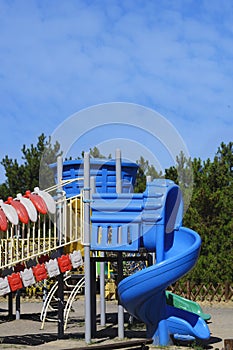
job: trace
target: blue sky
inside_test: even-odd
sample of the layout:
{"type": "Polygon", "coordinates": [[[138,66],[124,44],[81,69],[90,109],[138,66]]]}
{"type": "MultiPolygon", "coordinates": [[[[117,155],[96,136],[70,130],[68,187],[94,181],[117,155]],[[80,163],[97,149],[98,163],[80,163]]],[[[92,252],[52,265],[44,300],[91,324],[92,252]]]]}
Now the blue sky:
{"type": "MultiPolygon", "coordinates": [[[[0,0],[0,119],[1,123],[0,160],[6,155],[20,160],[22,144],[37,143],[37,137],[43,132],[48,136],[67,118],[78,111],[93,105],[117,101],[139,104],[155,110],[166,118],[175,126],[185,142],[192,157],[200,157],[205,159],[214,155],[221,141],[228,142],[233,140],[233,2],[229,0],[123,0],[101,0],[97,1],[71,0],[62,1],[58,0],[0,0]]],[[[0,182],[4,180],[4,169],[0,166],[0,182]]]]}

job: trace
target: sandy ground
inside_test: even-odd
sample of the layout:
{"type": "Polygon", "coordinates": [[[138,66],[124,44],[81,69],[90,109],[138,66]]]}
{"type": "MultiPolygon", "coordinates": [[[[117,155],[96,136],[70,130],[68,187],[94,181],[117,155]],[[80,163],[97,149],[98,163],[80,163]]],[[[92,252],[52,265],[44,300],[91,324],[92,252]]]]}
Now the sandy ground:
{"type": "MultiPolygon", "coordinates": [[[[3,298],[0,299],[0,349],[29,349],[48,350],[55,349],[59,350],[64,349],[76,349],[86,346],[84,333],[85,329],[84,314],[84,300],[82,296],[73,303],[73,309],[70,315],[69,320],[64,339],[57,339],[58,329],[57,321],[46,321],[44,329],[41,330],[40,314],[42,306],[42,301],[29,301],[21,300],[21,314],[19,320],[13,319],[9,321],[8,314],[8,307],[7,300],[3,298]]],[[[211,333],[211,337],[202,347],[209,349],[222,349],[224,345],[224,339],[229,339],[233,338],[233,302],[209,305],[207,304],[202,305],[204,312],[212,314],[211,320],[207,322],[211,333]]],[[[92,344],[103,344],[119,342],[117,331],[117,301],[108,301],[106,304],[106,327],[100,327],[99,312],[99,304],[97,301],[97,333],[96,338],[92,339],[92,344]]],[[[132,329],[128,329],[128,314],[125,312],[125,338],[132,340],[146,338],[145,330],[137,324],[132,329]]],[[[15,313],[15,301],[13,312],[15,313]]],[[[171,348],[178,348],[173,346],[171,348]]]]}

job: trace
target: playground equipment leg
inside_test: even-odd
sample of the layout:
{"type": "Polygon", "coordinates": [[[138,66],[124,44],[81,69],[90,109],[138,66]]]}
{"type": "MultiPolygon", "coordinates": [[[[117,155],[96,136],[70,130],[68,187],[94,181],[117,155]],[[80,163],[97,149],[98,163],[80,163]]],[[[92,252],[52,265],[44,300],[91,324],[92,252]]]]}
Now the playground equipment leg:
{"type": "Polygon", "coordinates": [[[84,259],[85,281],[85,340],[87,344],[91,343],[91,278],[90,255],[90,199],[90,156],[88,152],[85,152],[84,155],[84,190],[83,188],[84,194],[84,251],[84,259]]]}
{"type": "Polygon", "coordinates": [[[90,247],[85,245],[84,250],[84,256],[85,276],[85,340],[87,344],[91,343],[91,288],[90,269],[90,247]]]}
{"type": "MultiPolygon", "coordinates": [[[[123,339],[124,337],[124,309],[122,305],[118,304],[118,337],[119,339],[123,339]]],[[[120,251],[118,254],[118,285],[123,278],[123,263],[122,254],[120,251]]]]}
{"type": "MultiPolygon", "coordinates": [[[[64,337],[64,282],[63,275],[62,273],[57,277],[58,279],[58,338],[61,339],[64,337]]],[[[60,155],[57,159],[57,168],[58,184],[60,185],[57,190],[57,198],[62,197],[62,179],[63,165],[63,161],[61,156],[60,155]]],[[[60,204],[61,208],[60,206],[57,216],[58,238],[59,244],[60,244],[62,240],[62,236],[63,232],[62,233],[63,224],[62,209],[63,211],[62,204],[60,204]]],[[[59,253],[62,254],[63,252],[63,248],[59,248],[59,253]]]]}
{"type": "Polygon", "coordinates": [[[17,290],[16,293],[16,320],[19,320],[20,318],[20,290],[17,290]]]}
{"type": "MultiPolygon", "coordinates": [[[[104,262],[100,262],[100,322],[101,326],[105,326],[106,324],[106,310],[105,293],[105,264],[104,262]]],[[[104,252],[101,252],[101,257],[104,257],[104,252]]]]}
{"type": "Polygon", "coordinates": [[[45,303],[48,293],[47,285],[47,281],[45,280],[44,279],[43,286],[43,305],[45,303]]]}
{"type": "Polygon", "coordinates": [[[8,295],[8,317],[11,318],[13,317],[13,296],[11,291],[8,295]]]}
{"type": "Polygon", "coordinates": [[[91,336],[93,339],[96,335],[96,274],[95,259],[91,260],[91,336]]]}
{"type": "MultiPolygon", "coordinates": [[[[116,192],[121,194],[122,190],[121,173],[121,151],[120,149],[116,149],[115,155],[116,163],[116,192]]],[[[118,307],[118,335],[119,339],[123,339],[124,337],[124,310],[123,306],[119,304],[118,307]]],[[[123,265],[122,254],[120,251],[118,254],[118,283],[120,282],[123,277],[123,265]]]]}
{"type": "Polygon", "coordinates": [[[63,275],[62,273],[57,277],[58,279],[58,289],[57,293],[58,297],[58,339],[60,339],[64,338],[64,282],[63,275]]]}
{"type": "MultiPolygon", "coordinates": [[[[90,267],[91,271],[91,337],[94,337],[96,334],[96,264],[94,259],[91,259],[91,263],[90,267]]],[[[90,190],[89,194],[91,200],[92,198],[92,196],[95,192],[96,188],[96,184],[95,177],[91,176],[90,179],[90,190]]]]}

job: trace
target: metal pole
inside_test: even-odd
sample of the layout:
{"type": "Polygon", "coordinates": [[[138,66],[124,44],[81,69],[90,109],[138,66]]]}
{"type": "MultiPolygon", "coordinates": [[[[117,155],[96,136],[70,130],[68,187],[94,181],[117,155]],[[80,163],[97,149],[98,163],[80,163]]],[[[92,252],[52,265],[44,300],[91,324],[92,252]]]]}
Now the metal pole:
{"type": "Polygon", "coordinates": [[[11,318],[12,318],[13,314],[13,295],[11,291],[8,295],[8,317],[11,318]]]}
{"type": "MultiPolygon", "coordinates": [[[[116,191],[118,194],[122,192],[122,188],[121,169],[121,151],[120,149],[116,149],[115,155],[116,161],[116,191]]],[[[123,340],[124,336],[124,309],[122,305],[118,304],[118,338],[123,340]]],[[[123,267],[122,252],[118,252],[118,284],[123,277],[123,267]]]]}
{"type": "MultiPolygon", "coordinates": [[[[105,291],[105,262],[100,262],[100,322],[101,326],[105,326],[106,324],[106,310],[105,291]]],[[[100,252],[100,256],[103,257],[105,256],[104,252],[100,252]]]]}
{"type": "MultiPolygon", "coordinates": [[[[63,164],[63,160],[61,156],[60,156],[58,157],[57,158],[57,178],[58,186],[57,193],[58,203],[57,214],[57,234],[58,244],[60,245],[62,241],[62,237],[63,233],[62,231],[63,227],[63,210],[62,195],[63,197],[62,190],[62,186],[63,164]]],[[[61,273],[61,274],[57,276],[58,284],[58,289],[57,293],[58,297],[58,339],[60,339],[64,338],[64,282],[63,273],[61,273]]],[[[62,254],[63,249],[59,248],[60,253],[62,254]]]]}
{"type": "Polygon", "coordinates": [[[84,258],[85,280],[85,340],[87,344],[91,343],[91,277],[90,254],[90,156],[88,152],[85,152],[84,155],[84,199],[83,197],[84,204],[84,258]]]}
{"type": "Polygon", "coordinates": [[[95,258],[93,258],[90,265],[91,271],[90,277],[91,275],[91,338],[95,338],[96,336],[96,328],[97,330],[96,323],[96,263],[95,258]]]}
{"type": "Polygon", "coordinates": [[[47,280],[44,280],[43,283],[43,305],[44,307],[47,297],[48,293],[47,284],[47,280]]]}
{"type": "Polygon", "coordinates": [[[20,318],[20,290],[17,290],[16,293],[16,320],[19,320],[20,318]]]}
{"type": "Polygon", "coordinates": [[[57,159],[57,179],[58,187],[61,191],[62,189],[62,185],[63,169],[63,160],[62,156],[58,156],[57,159]]]}
{"type": "MultiPolygon", "coordinates": [[[[96,333],[96,263],[95,259],[92,259],[91,262],[90,266],[91,272],[91,337],[95,337],[96,333]]],[[[92,176],[90,178],[90,200],[92,200],[92,197],[96,190],[96,185],[95,178],[96,177],[92,176]]],[[[93,258],[96,254],[96,252],[93,252],[93,258]]]]}
{"type": "Polygon", "coordinates": [[[121,151],[120,149],[116,149],[115,155],[116,161],[116,193],[120,193],[122,192],[122,188],[121,171],[121,151]]]}
{"type": "Polygon", "coordinates": [[[90,179],[90,197],[91,201],[92,199],[93,194],[96,192],[96,180],[94,176],[91,176],[90,179]]]}
{"type": "Polygon", "coordinates": [[[57,159],[57,182],[58,186],[57,191],[57,195],[58,205],[56,213],[57,225],[57,233],[58,245],[60,245],[62,240],[62,229],[63,225],[62,220],[62,214],[63,210],[62,206],[63,206],[62,200],[63,192],[62,185],[63,165],[63,160],[61,156],[58,156],[57,159]]]}
{"type": "Polygon", "coordinates": [[[57,276],[58,284],[57,297],[58,295],[58,339],[63,339],[64,337],[64,282],[63,273],[62,273],[57,276]]]}
{"type": "MultiPolygon", "coordinates": [[[[105,326],[106,322],[105,316],[106,312],[105,290],[105,263],[103,262],[98,263],[100,264],[100,322],[101,326],[105,326]]],[[[90,188],[91,188],[90,193],[90,197],[92,200],[92,196],[96,191],[96,180],[94,176],[91,176],[90,179],[90,188]]],[[[103,257],[104,257],[104,252],[100,252],[100,256],[103,257]]]]}

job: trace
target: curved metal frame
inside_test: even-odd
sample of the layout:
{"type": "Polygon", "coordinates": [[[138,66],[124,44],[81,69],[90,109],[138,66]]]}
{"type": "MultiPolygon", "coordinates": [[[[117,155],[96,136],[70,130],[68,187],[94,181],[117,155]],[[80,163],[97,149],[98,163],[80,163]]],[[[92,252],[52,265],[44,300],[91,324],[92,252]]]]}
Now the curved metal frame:
{"type": "Polygon", "coordinates": [[[68,321],[68,319],[71,307],[72,307],[72,304],[76,296],[79,291],[85,284],[85,277],[84,277],[80,279],[80,280],[75,286],[70,295],[67,301],[64,311],[64,330],[66,330],[68,321]]]}
{"type": "MultiPolygon", "coordinates": [[[[48,309],[50,305],[50,303],[56,292],[58,288],[58,281],[56,281],[56,282],[51,289],[48,294],[43,306],[41,313],[40,319],[42,323],[41,328],[42,329],[44,329],[44,326],[48,309]]],[[[72,275],[67,275],[64,279],[64,281],[68,280],[71,276],[72,275]]]]}

